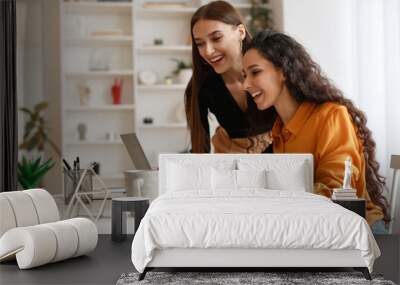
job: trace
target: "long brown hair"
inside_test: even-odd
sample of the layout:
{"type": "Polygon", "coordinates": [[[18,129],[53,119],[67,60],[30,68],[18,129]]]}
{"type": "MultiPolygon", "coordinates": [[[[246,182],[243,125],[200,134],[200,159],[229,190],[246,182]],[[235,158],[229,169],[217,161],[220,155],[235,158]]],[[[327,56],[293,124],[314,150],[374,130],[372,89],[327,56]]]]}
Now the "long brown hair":
{"type": "MultiPolygon", "coordinates": [[[[302,45],[287,35],[269,30],[266,30],[256,35],[251,43],[246,46],[245,52],[251,49],[256,49],[259,53],[276,67],[280,69],[285,77],[285,83],[291,95],[299,102],[307,101],[312,103],[321,104],[327,102],[333,102],[342,105],[346,107],[356,128],[358,137],[361,139],[364,147],[364,155],[366,163],[366,187],[372,201],[376,205],[382,208],[385,222],[390,221],[388,202],[382,193],[385,188],[385,178],[379,174],[379,164],[376,160],[375,155],[375,149],[376,145],[371,132],[366,125],[367,119],[364,113],[355,107],[351,100],[345,98],[343,94],[327,77],[323,75],[321,69],[317,63],[313,61],[302,45]]],[[[250,106],[248,112],[251,113],[250,106]]]]}
{"type": "MultiPolygon", "coordinates": [[[[194,25],[200,20],[215,20],[234,26],[244,25],[243,19],[239,12],[230,4],[224,1],[214,1],[200,7],[194,14],[191,19],[192,54],[193,71],[193,75],[185,90],[185,108],[188,125],[190,132],[192,148],[192,152],[197,153],[209,152],[208,146],[209,136],[203,126],[200,118],[199,101],[199,96],[202,86],[209,75],[215,72],[212,67],[205,63],[200,54],[194,40],[193,31],[194,25]]],[[[244,50],[251,40],[251,36],[246,28],[246,35],[243,41],[242,47],[244,50]]]]}

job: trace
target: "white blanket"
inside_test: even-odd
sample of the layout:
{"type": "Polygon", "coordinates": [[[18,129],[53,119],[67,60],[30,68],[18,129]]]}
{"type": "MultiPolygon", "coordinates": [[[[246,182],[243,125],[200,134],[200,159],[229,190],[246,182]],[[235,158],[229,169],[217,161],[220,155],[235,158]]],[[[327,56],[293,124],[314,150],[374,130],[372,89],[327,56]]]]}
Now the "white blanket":
{"type": "Polygon", "coordinates": [[[358,215],[332,202],[327,198],[306,192],[292,191],[276,191],[256,189],[220,192],[218,196],[210,193],[191,191],[173,192],[162,195],[153,202],[142,221],[134,238],[132,246],[132,261],[136,269],[141,273],[151,260],[155,249],[176,248],[248,248],[299,249],[359,249],[368,269],[372,272],[374,260],[380,256],[380,252],[369,226],[365,220],[358,215]]]}

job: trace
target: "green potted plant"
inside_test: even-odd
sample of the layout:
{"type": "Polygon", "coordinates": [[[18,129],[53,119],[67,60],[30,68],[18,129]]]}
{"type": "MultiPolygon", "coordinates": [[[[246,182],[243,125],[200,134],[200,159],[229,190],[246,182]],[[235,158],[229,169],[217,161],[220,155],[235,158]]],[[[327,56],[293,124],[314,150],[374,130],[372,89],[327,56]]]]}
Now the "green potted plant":
{"type": "Polygon", "coordinates": [[[27,159],[24,155],[22,158],[22,162],[18,162],[17,169],[17,177],[18,181],[23,188],[24,189],[38,188],[40,184],[42,179],[47,172],[54,166],[54,162],[50,159],[42,163],[41,161],[42,157],[39,157],[35,159],[27,159]]]}
{"type": "Polygon", "coordinates": [[[183,84],[187,84],[191,78],[192,76],[192,65],[190,62],[188,63],[184,61],[179,59],[173,58],[172,61],[176,62],[176,67],[173,73],[177,78],[178,83],[183,84]]]}
{"type": "Polygon", "coordinates": [[[22,156],[22,161],[18,162],[17,175],[18,181],[24,189],[39,187],[44,176],[55,164],[51,158],[44,162],[42,162],[43,153],[45,145],[48,144],[60,158],[61,156],[61,152],[57,145],[52,141],[49,135],[50,129],[47,124],[43,113],[48,107],[48,103],[44,101],[37,104],[31,109],[23,107],[18,110],[23,111],[28,117],[24,127],[23,141],[19,144],[19,149],[24,151],[25,155],[22,156]]]}

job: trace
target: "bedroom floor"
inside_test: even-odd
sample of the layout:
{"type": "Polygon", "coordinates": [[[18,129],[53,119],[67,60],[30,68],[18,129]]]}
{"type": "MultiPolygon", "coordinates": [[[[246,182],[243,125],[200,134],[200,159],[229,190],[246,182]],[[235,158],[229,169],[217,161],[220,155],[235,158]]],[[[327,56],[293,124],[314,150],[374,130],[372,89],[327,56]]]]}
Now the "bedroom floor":
{"type": "MultiPolygon", "coordinates": [[[[44,266],[29,270],[19,270],[15,262],[9,262],[0,265],[0,284],[4,285],[17,284],[115,284],[122,273],[135,271],[130,259],[130,249],[132,237],[128,237],[126,241],[118,243],[111,241],[110,235],[100,235],[98,245],[95,251],[88,255],[44,266]]],[[[375,263],[375,272],[383,274],[385,278],[393,281],[398,284],[400,281],[399,273],[400,263],[400,236],[376,236],[376,239],[382,252],[382,256],[375,263]]]]}

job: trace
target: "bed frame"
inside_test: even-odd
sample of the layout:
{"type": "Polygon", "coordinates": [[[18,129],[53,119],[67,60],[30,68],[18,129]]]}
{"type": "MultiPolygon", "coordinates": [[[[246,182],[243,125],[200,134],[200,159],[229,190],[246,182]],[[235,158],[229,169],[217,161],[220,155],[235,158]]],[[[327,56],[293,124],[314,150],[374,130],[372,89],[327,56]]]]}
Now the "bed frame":
{"type": "MultiPolygon", "coordinates": [[[[230,271],[250,271],[275,268],[283,268],[287,269],[306,268],[312,269],[321,268],[331,269],[336,268],[352,268],[363,273],[364,277],[368,280],[372,279],[359,250],[339,250],[317,249],[281,249],[217,248],[204,249],[190,248],[170,248],[168,249],[157,249],[154,253],[153,259],[139,276],[139,280],[143,280],[147,272],[156,269],[169,269],[173,268],[180,269],[205,269],[208,271],[224,268],[230,271]]],[[[307,191],[312,192],[313,186],[313,157],[309,154],[208,154],[198,155],[194,154],[161,154],[159,161],[159,190],[160,194],[165,192],[166,178],[166,164],[169,159],[200,160],[204,160],[233,159],[276,159],[279,155],[279,159],[288,159],[304,161],[307,165],[308,172],[307,174],[309,183],[307,191]]]]}

